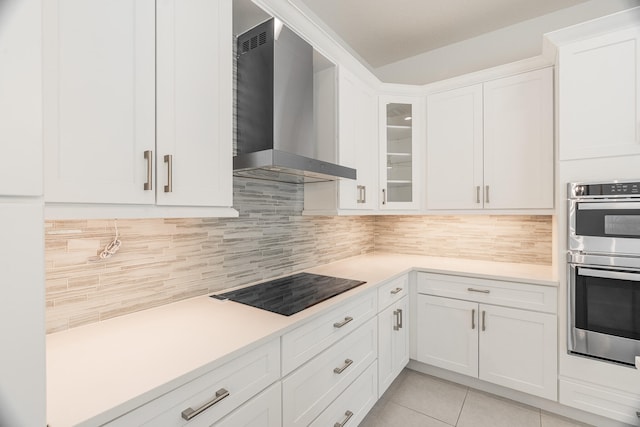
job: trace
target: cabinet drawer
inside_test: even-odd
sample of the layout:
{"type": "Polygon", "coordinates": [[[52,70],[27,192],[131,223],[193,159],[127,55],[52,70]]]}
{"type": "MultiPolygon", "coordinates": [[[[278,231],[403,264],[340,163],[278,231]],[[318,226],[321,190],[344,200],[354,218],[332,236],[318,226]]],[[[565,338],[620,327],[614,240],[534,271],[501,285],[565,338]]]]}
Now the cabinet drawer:
{"type": "Polygon", "coordinates": [[[579,381],[565,378],[559,378],[559,403],[576,408],[633,425],[637,425],[640,417],[637,413],[640,409],[640,394],[631,394],[621,391],[579,381]]]}
{"type": "Polygon", "coordinates": [[[266,390],[251,399],[219,422],[215,424],[215,427],[250,427],[254,426],[271,427],[282,427],[281,383],[277,382],[266,390]]]}
{"type": "Polygon", "coordinates": [[[282,336],[282,365],[283,375],[287,374],[357,328],[377,313],[376,293],[372,291],[354,301],[336,308],[324,315],[309,322],[282,336]]]}
{"type": "Polygon", "coordinates": [[[344,423],[344,427],[357,426],[364,418],[377,401],[377,377],[376,373],[377,369],[377,362],[374,362],[314,421],[309,427],[324,427],[344,423]]]}
{"type": "Polygon", "coordinates": [[[229,413],[275,381],[279,379],[279,340],[274,340],[269,343],[251,351],[152,401],[117,419],[107,425],[112,426],[151,426],[156,427],[165,426],[170,427],[187,425],[191,426],[210,425],[229,413]],[[196,410],[209,402],[216,397],[217,393],[223,394],[223,389],[228,391],[228,395],[189,421],[183,419],[182,413],[189,408],[196,410]]]}
{"type": "Polygon", "coordinates": [[[399,300],[403,297],[408,294],[408,284],[409,282],[408,275],[404,275],[404,276],[394,279],[378,288],[378,311],[381,311],[391,304],[399,300]]]}
{"type": "Polygon", "coordinates": [[[377,320],[373,317],[365,324],[294,372],[283,380],[283,425],[288,427],[301,426],[307,426],[375,360],[377,355],[377,320]]]}
{"type": "Polygon", "coordinates": [[[514,282],[454,276],[419,272],[417,276],[417,293],[422,294],[427,294],[491,304],[551,313],[555,314],[557,310],[557,289],[553,287],[514,282]]]}

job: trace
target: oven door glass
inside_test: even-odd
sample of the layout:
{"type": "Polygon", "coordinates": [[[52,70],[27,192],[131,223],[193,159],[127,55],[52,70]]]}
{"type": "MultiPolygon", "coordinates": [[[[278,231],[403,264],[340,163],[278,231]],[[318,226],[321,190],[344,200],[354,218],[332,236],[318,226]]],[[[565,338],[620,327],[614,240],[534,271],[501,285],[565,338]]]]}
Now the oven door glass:
{"type": "Polygon", "coordinates": [[[591,202],[578,202],[575,214],[574,232],[578,236],[609,237],[634,238],[640,238],[640,202],[615,202],[611,203],[591,202]]]}
{"type": "Polygon", "coordinates": [[[573,323],[573,349],[578,352],[624,363],[635,364],[635,356],[640,356],[640,272],[636,271],[614,270],[595,267],[573,265],[570,270],[571,278],[571,307],[573,323]]]}

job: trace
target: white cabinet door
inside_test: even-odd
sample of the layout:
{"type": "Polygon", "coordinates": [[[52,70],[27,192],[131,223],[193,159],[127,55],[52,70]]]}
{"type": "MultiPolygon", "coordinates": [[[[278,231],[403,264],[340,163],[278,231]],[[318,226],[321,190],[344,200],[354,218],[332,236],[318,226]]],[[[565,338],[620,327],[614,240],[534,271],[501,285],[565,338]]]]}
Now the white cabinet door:
{"type": "Polygon", "coordinates": [[[482,85],[480,84],[427,96],[427,152],[426,156],[427,172],[427,192],[426,197],[428,209],[475,209],[482,208],[483,169],[483,114],[482,85]]]}
{"type": "Polygon", "coordinates": [[[406,365],[409,360],[409,338],[408,334],[409,328],[408,297],[404,296],[401,300],[390,306],[378,315],[378,343],[379,348],[378,357],[378,394],[381,396],[406,365]]]}
{"type": "Polygon", "coordinates": [[[495,209],[553,208],[553,83],[552,68],[546,68],[484,83],[484,207],[495,209]]]}
{"type": "Polygon", "coordinates": [[[557,399],[557,319],[555,315],[480,304],[480,359],[479,378],[500,385],[553,400],[557,399]]]}
{"type": "Polygon", "coordinates": [[[640,26],[618,31],[568,44],[559,48],[559,151],[561,160],[640,154],[640,26]]]}
{"type": "Polygon", "coordinates": [[[0,202],[0,234],[6,244],[0,245],[0,331],[0,340],[2,347],[0,354],[0,426],[42,426],[46,425],[45,416],[45,326],[44,309],[45,305],[43,208],[41,201],[25,202],[19,203],[0,202]]]}
{"type": "Polygon", "coordinates": [[[43,4],[45,180],[45,199],[49,202],[151,204],[156,200],[152,190],[143,190],[149,166],[144,157],[144,151],[154,151],[155,144],[155,0],[47,0],[43,4]]]}
{"type": "Polygon", "coordinates": [[[380,98],[380,113],[379,117],[380,125],[380,208],[387,210],[420,209],[420,194],[422,194],[421,178],[422,164],[423,159],[421,139],[424,126],[423,107],[423,102],[415,98],[386,96],[380,98]]]}
{"type": "Polygon", "coordinates": [[[417,360],[422,362],[464,374],[477,377],[478,373],[478,304],[474,302],[464,301],[419,294],[417,298],[417,360]]]}
{"type": "Polygon", "coordinates": [[[0,195],[23,195],[33,196],[42,195],[42,30],[41,26],[42,2],[36,1],[7,0],[2,2],[0,17],[0,137],[2,152],[0,159],[0,195]]]}
{"type": "Polygon", "coordinates": [[[339,209],[358,209],[371,210],[377,207],[378,143],[377,134],[377,97],[373,91],[344,69],[340,69],[339,80],[339,164],[357,169],[357,180],[339,180],[339,209]]]}
{"type": "Polygon", "coordinates": [[[232,59],[231,0],[210,1],[206,0],[157,0],[157,170],[157,205],[199,206],[232,206],[232,59]]]}

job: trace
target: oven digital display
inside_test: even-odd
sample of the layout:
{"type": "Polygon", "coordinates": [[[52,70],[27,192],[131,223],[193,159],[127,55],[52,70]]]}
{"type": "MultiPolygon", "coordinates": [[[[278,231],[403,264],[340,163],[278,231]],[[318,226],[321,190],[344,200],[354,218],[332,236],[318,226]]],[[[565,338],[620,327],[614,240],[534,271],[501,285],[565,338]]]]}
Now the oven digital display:
{"type": "Polygon", "coordinates": [[[604,215],[604,232],[606,235],[625,236],[640,236],[640,215],[604,215]]]}

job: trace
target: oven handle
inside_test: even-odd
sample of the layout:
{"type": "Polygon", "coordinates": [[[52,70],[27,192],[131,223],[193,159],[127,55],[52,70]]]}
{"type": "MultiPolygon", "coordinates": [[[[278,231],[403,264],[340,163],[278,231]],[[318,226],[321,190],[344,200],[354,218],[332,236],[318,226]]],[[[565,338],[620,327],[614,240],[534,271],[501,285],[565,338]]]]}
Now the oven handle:
{"type": "Polygon", "coordinates": [[[606,209],[619,210],[625,210],[640,209],[640,202],[635,201],[633,202],[620,200],[615,202],[604,202],[588,201],[576,200],[577,208],[579,210],[602,210],[606,209]]]}
{"type": "Polygon", "coordinates": [[[614,271],[589,269],[591,268],[578,267],[578,275],[583,276],[615,279],[626,280],[640,282],[640,273],[633,273],[614,271]]]}

